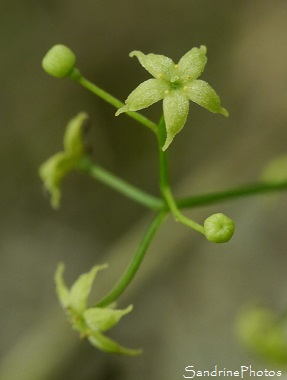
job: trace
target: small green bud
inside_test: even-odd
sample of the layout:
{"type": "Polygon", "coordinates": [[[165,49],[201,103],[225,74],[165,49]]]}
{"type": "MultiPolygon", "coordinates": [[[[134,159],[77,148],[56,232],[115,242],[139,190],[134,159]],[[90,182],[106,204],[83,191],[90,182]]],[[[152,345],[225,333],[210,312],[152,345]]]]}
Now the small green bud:
{"type": "Polygon", "coordinates": [[[75,54],[67,47],[64,45],[59,44],[54,46],[47,52],[42,61],[42,66],[45,71],[49,74],[55,77],[60,78],[66,77],[70,75],[75,68],[76,58],[75,54]]]}
{"type": "Polygon", "coordinates": [[[233,235],[235,227],[234,222],[230,218],[225,215],[221,213],[217,213],[210,216],[205,220],[204,225],[205,236],[209,241],[217,243],[224,243],[230,240],[233,235]]]}

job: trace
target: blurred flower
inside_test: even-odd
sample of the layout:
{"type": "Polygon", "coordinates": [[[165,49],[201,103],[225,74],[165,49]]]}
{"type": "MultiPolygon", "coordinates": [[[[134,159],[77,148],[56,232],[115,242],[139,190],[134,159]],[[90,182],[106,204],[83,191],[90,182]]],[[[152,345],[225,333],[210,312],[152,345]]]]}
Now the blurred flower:
{"type": "Polygon", "coordinates": [[[266,360],[279,364],[283,364],[287,365],[287,328],[286,319],[277,316],[272,311],[262,307],[254,307],[252,308],[246,309],[241,312],[238,317],[236,327],[236,334],[238,337],[239,342],[249,350],[260,356],[266,360]]]}
{"type": "Polygon", "coordinates": [[[51,203],[53,208],[58,208],[60,203],[61,191],[61,184],[64,177],[78,166],[77,165],[85,152],[82,135],[84,124],[88,117],[86,113],[81,112],[68,123],[65,133],[64,140],[64,151],[57,153],[52,156],[42,164],[39,170],[39,174],[44,183],[45,187],[51,195],[51,203]]]}
{"type": "Polygon", "coordinates": [[[262,173],[261,177],[264,182],[273,183],[287,182],[287,154],[285,154],[278,157],[277,157],[267,164],[262,173]]]}
{"type": "Polygon", "coordinates": [[[58,297],[62,306],[66,312],[74,329],[78,331],[82,338],[86,338],[90,341],[92,345],[101,350],[107,352],[131,355],[137,355],[141,353],[141,350],[128,349],[124,347],[102,334],[118,323],[121,318],[132,310],[132,304],[123,310],[115,309],[111,306],[103,308],[99,307],[87,307],[87,299],[90,293],[92,285],[98,271],[105,269],[108,265],[95,266],[87,273],[82,274],[75,282],[69,290],[63,280],[64,265],[60,262],[55,275],[56,289],[58,297]]]}

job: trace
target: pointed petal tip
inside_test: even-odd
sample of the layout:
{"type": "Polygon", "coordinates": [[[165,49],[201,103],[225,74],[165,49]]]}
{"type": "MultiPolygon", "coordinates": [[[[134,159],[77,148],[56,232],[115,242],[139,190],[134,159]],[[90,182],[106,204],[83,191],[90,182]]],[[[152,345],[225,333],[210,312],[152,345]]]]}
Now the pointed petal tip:
{"type": "Polygon", "coordinates": [[[108,268],[109,265],[107,264],[109,263],[105,263],[101,265],[97,265],[92,268],[92,270],[96,270],[98,271],[108,268]]]}
{"type": "Polygon", "coordinates": [[[204,45],[200,45],[200,51],[201,49],[203,53],[206,54],[207,50],[207,47],[204,45]]]}
{"type": "Polygon", "coordinates": [[[63,272],[65,270],[65,266],[64,262],[60,261],[57,266],[57,271],[63,272]]]}
{"type": "Polygon", "coordinates": [[[56,292],[61,305],[65,310],[69,305],[69,290],[67,287],[63,277],[63,274],[65,270],[65,266],[63,262],[59,262],[54,276],[54,279],[56,287],[56,292]]]}
{"type": "Polygon", "coordinates": [[[55,281],[58,282],[61,280],[62,280],[64,272],[65,272],[65,265],[62,261],[58,263],[55,274],[55,281]]]}
{"type": "Polygon", "coordinates": [[[143,352],[143,350],[141,349],[129,349],[129,352],[126,353],[127,355],[132,356],[137,356],[142,354],[143,352]]]}
{"type": "Polygon", "coordinates": [[[108,264],[107,263],[100,265],[96,265],[92,267],[92,269],[88,272],[83,275],[90,275],[93,280],[91,281],[93,281],[96,276],[97,272],[98,272],[107,268],[108,266],[108,264]]]}
{"type": "Polygon", "coordinates": [[[53,199],[52,197],[51,202],[51,206],[54,211],[55,211],[59,210],[60,206],[60,200],[58,199],[53,199]]]}
{"type": "Polygon", "coordinates": [[[226,117],[229,117],[229,113],[225,108],[221,107],[220,112],[220,113],[226,117]]]}
{"type": "Polygon", "coordinates": [[[167,138],[164,145],[163,144],[162,151],[166,151],[170,145],[173,140],[173,138],[167,138]]]}
{"type": "Polygon", "coordinates": [[[127,112],[127,108],[128,107],[124,106],[120,108],[120,110],[119,108],[115,114],[115,116],[118,116],[122,113],[127,112]]]}
{"type": "Polygon", "coordinates": [[[133,309],[133,305],[132,304],[130,305],[124,309],[122,310],[123,314],[124,315],[129,314],[133,309]]]}
{"type": "Polygon", "coordinates": [[[139,54],[143,54],[143,53],[137,50],[135,50],[129,53],[129,57],[131,57],[131,58],[135,56],[138,56],[139,54]]]}
{"type": "Polygon", "coordinates": [[[139,355],[143,352],[142,349],[132,349],[124,347],[120,345],[116,342],[101,333],[97,332],[90,336],[88,339],[93,346],[105,352],[117,354],[119,354],[131,356],[135,356],[139,355]]]}

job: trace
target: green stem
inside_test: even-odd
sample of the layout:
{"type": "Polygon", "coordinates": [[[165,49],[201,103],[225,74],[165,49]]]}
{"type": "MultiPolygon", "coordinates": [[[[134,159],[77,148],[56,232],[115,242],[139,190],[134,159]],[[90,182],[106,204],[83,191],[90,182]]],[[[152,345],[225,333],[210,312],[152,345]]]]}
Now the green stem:
{"type": "Polygon", "coordinates": [[[195,207],[208,205],[213,203],[225,201],[229,199],[239,198],[249,196],[268,193],[285,190],[287,189],[287,182],[283,182],[281,183],[273,183],[275,184],[261,183],[253,184],[246,186],[232,189],[224,191],[211,193],[179,199],[176,203],[179,209],[195,207]]]}
{"type": "Polygon", "coordinates": [[[161,199],[149,194],[138,188],[128,183],[116,176],[112,174],[103,168],[93,163],[88,157],[84,157],[80,162],[78,167],[81,170],[88,172],[91,177],[96,179],[105,184],[129,198],[147,207],[157,211],[163,209],[163,203],[161,199]]]}
{"type": "MultiPolygon", "coordinates": [[[[74,81],[78,83],[90,91],[106,101],[118,109],[124,106],[124,103],[123,103],[119,100],[89,81],[81,75],[76,75],[73,77],[71,77],[74,81]]],[[[157,125],[150,120],[139,113],[137,112],[127,112],[126,114],[140,123],[146,126],[154,132],[156,133],[157,129],[157,125]]]]}
{"type": "Polygon", "coordinates": [[[158,145],[159,153],[160,187],[161,192],[168,206],[176,221],[178,221],[191,228],[203,234],[205,233],[203,226],[188,218],[183,215],[179,210],[170,188],[169,174],[168,171],[168,162],[167,151],[163,151],[162,147],[164,144],[166,136],[165,128],[165,124],[164,117],[162,117],[159,123],[158,130],[158,145]]]}
{"type": "Polygon", "coordinates": [[[162,148],[165,142],[166,136],[166,130],[164,116],[161,117],[158,127],[158,138],[159,160],[159,180],[160,188],[161,192],[163,192],[165,188],[169,188],[170,185],[168,165],[168,158],[167,151],[163,151],[162,148]]]}
{"type": "MultiPolygon", "coordinates": [[[[167,208],[166,202],[159,198],[149,194],[128,183],[101,167],[94,164],[87,156],[80,161],[79,169],[87,172],[91,177],[96,179],[131,199],[147,207],[157,211],[163,210],[167,208]]],[[[192,208],[211,204],[244,197],[269,193],[287,190],[287,182],[286,182],[272,184],[262,183],[253,184],[223,191],[191,196],[179,199],[175,201],[176,205],[178,209],[192,208]]],[[[160,151],[160,183],[161,191],[165,191],[166,180],[168,182],[167,163],[167,155],[161,155],[160,151]]]]}
{"type": "Polygon", "coordinates": [[[145,234],[138,248],[134,257],[130,263],[122,277],[120,279],[117,285],[101,300],[95,305],[98,307],[102,307],[110,305],[113,302],[123,293],[134,277],[141,264],[147,250],[156,232],[163,221],[167,213],[166,211],[160,211],[153,220],[145,234]]]}
{"type": "Polygon", "coordinates": [[[186,217],[180,212],[176,203],[170,190],[170,188],[164,188],[162,191],[165,199],[176,221],[178,221],[187,226],[203,234],[204,235],[205,234],[204,227],[191,219],[190,219],[186,217]]]}

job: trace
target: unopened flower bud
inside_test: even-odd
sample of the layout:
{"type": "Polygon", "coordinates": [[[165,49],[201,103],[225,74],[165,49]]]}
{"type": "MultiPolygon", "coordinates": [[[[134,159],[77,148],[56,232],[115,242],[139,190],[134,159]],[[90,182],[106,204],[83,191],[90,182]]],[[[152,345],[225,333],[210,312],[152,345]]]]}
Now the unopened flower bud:
{"type": "Polygon", "coordinates": [[[204,225],[205,236],[209,241],[217,243],[224,243],[230,240],[233,235],[235,227],[234,222],[230,218],[225,215],[221,213],[217,213],[210,216],[205,220],[204,225]]]}
{"type": "Polygon", "coordinates": [[[42,64],[43,69],[49,74],[55,77],[60,78],[66,77],[70,75],[75,68],[76,58],[75,54],[67,47],[64,45],[59,44],[52,47],[46,54],[43,59],[42,64]]]}

